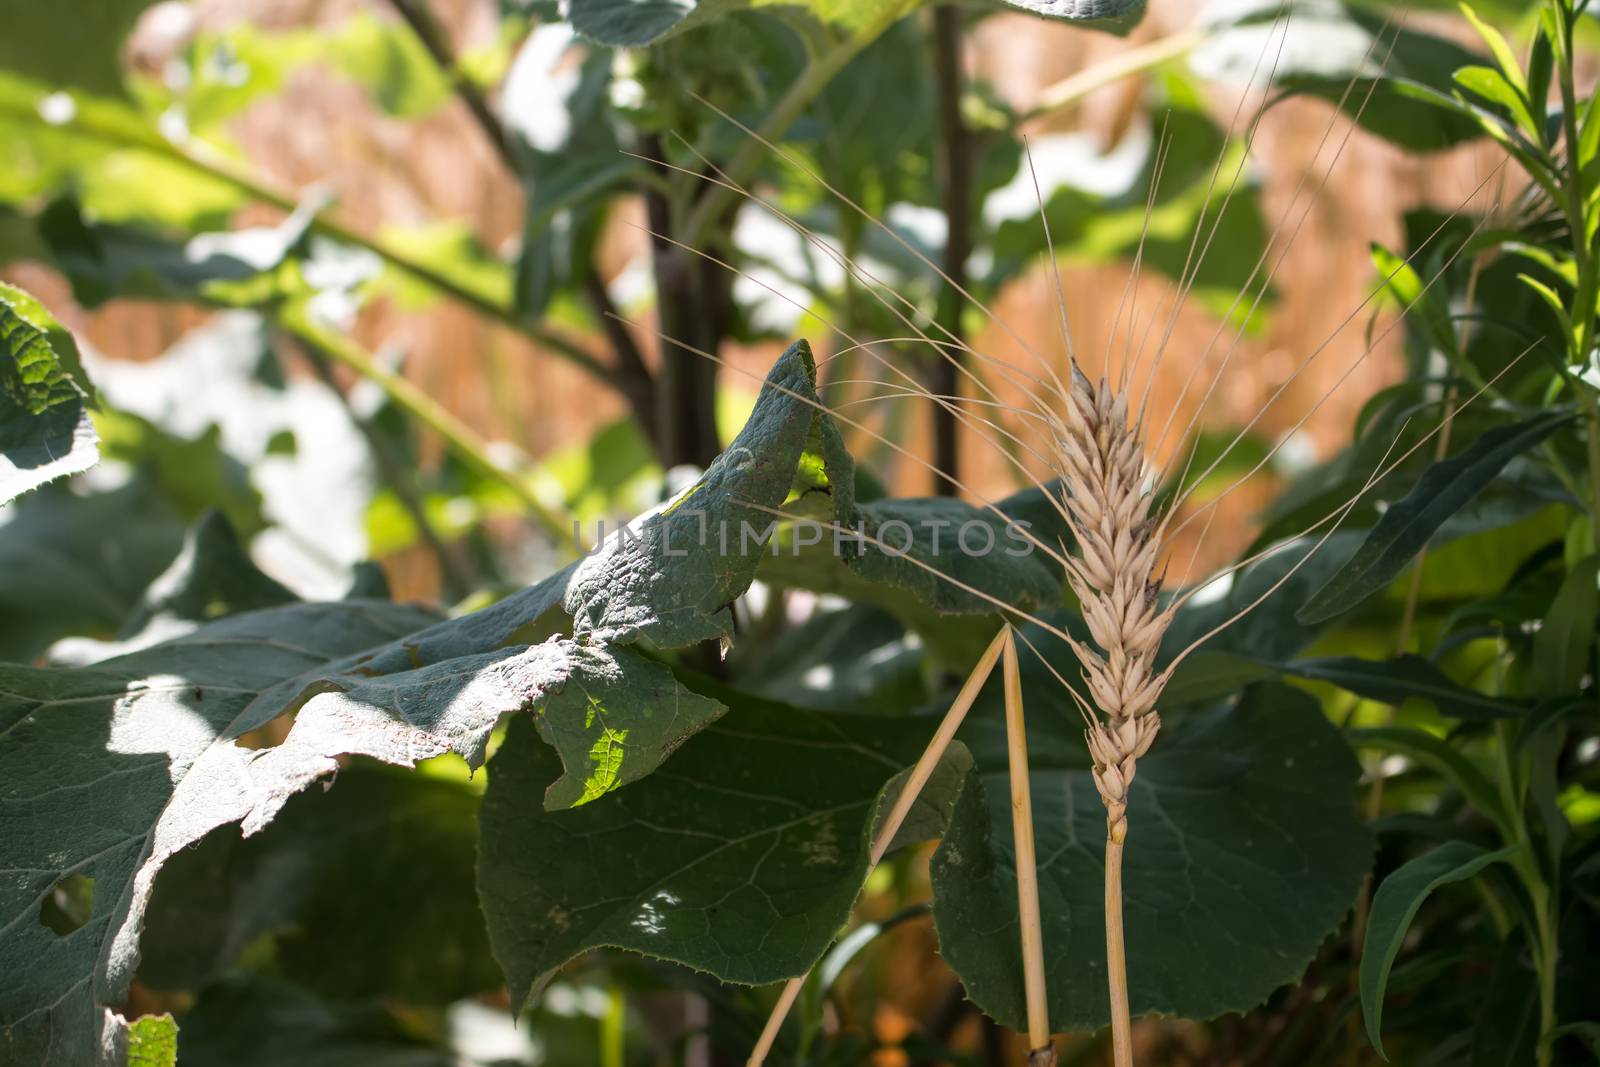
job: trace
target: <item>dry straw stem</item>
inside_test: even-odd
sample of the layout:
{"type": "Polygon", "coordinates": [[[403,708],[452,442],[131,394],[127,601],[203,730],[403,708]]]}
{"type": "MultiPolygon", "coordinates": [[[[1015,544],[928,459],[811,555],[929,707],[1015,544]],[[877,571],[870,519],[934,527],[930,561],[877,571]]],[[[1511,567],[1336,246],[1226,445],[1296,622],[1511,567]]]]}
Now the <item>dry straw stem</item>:
{"type": "Polygon", "coordinates": [[[1021,679],[1012,627],[1004,627],[1003,673],[1011,810],[1013,828],[1020,927],[1029,1045],[1029,1067],[1054,1067],[1056,1057],[1050,1034],[1043,951],[1041,917],[1021,679]]]}
{"type": "Polygon", "coordinates": [[[1077,556],[1066,563],[1066,578],[1081,602],[1083,616],[1098,649],[1071,639],[1072,648],[1083,667],[1089,691],[1102,717],[1092,719],[1087,734],[1095,784],[1107,811],[1105,914],[1109,992],[1116,1067],[1131,1067],[1131,1032],[1122,926],[1121,860],[1127,832],[1127,800],[1138,757],[1147,752],[1160,726],[1154,708],[1167,676],[1155,669],[1155,655],[1176,608],[1159,604],[1161,580],[1155,571],[1161,556],[1160,521],[1152,515],[1152,476],[1144,454],[1139,424],[1129,424],[1128,397],[1103,378],[1096,387],[1074,366],[1065,419],[1056,436],[1061,480],[1066,490],[1069,527],[1077,543],[1077,556]]]}
{"type": "MultiPolygon", "coordinates": [[[[1010,648],[1013,662],[1015,651],[1010,639],[1011,627],[1005,626],[993,639],[968,677],[921,756],[911,770],[894,803],[878,828],[871,846],[869,869],[881,861],[964,720],[1004,649],[1010,648]]],[[[809,974],[809,970],[786,983],[747,1062],[747,1067],[761,1067],[770,1051],[782,1026],[809,974]]]]}

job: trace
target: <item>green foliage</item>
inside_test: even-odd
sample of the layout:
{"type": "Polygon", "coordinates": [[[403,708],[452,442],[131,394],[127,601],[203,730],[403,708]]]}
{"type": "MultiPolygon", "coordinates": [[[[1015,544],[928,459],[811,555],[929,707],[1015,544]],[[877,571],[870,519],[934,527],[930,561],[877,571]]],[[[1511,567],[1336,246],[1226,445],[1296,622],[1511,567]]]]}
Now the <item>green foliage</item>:
{"type": "Polygon", "coordinates": [[[89,417],[87,399],[73,373],[81,374],[76,348],[67,332],[32,298],[14,287],[0,285],[0,398],[0,505],[53,479],[83,471],[98,460],[97,438],[89,417]]]}
{"type": "Polygon", "coordinates": [[[295,795],[265,832],[244,838],[232,827],[220,827],[171,859],[159,874],[146,916],[138,981],[158,990],[198,989],[220,979],[271,938],[276,973],[300,987],[333,999],[388,996],[415,1004],[441,1004],[497,989],[501,981],[477,910],[473,874],[479,790],[465,781],[357,762],[341,770],[332,789],[295,795]]]}
{"type": "Polygon", "coordinates": [[[1511,853],[1510,848],[1488,853],[1464,842],[1450,842],[1408,863],[1386,879],[1374,897],[1360,972],[1362,1005],[1369,1037],[1381,1053],[1380,1027],[1384,989],[1391,967],[1412,920],[1428,895],[1443,885],[1471,878],[1491,864],[1507,860],[1511,853]]]}
{"type": "MultiPolygon", "coordinates": [[[[1117,144],[1038,133],[983,79],[940,66],[934,22],[911,1],[615,0],[505,4],[488,51],[452,57],[417,0],[402,19],[366,13],[320,30],[199,29],[157,77],[117,69],[139,3],[101,3],[75,21],[35,4],[0,4],[0,263],[46,263],[84,306],[148,299],[225,310],[159,358],[135,366],[86,354],[31,296],[0,290],[0,1063],[482,1065],[463,1017],[522,1018],[545,1061],[632,1067],[671,1057],[641,1005],[667,991],[709,1007],[702,1036],[733,1062],[749,1054],[778,982],[823,960],[771,1062],[859,1064],[889,1042],[857,1021],[901,975],[886,961],[929,911],[948,979],[999,1025],[1023,1026],[1015,871],[999,683],[986,686],[880,869],[867,880],[870,836],[967,669],[1005,621],[1027,640],[1023,661],[1052,1025],[1087,1032],[1105,1023],[1101,810],[1069,686],[1082,676],[1059,632],[1089,640],[1051,550],[1064,544],[1055,482],[994,500],[900,497],[929,346],[901,339],[860,351],[793,340],[749,398],[633,321],[722,358],[733,342],[821,335],[814,313],[851,340],[985,329],[979,307],[953,316],[946,252],[962,236],[974,301],[991,305],[1046,258],[1147,268],[1184,287],[1229,332],[1264,328],[1276,286],[1248,124],[1218,125],[1211,80],[1316,96],[1403,149],[1424,151],[1487,137],[1538,187],[1514,212],[1407,214],[1401,236],[1372,250],[1375,298],[1404,317],[1405,379],[1372,398],[1334,458],[1298,468],[1261,435],[1208,428],[1161,497],[1202,505],[1262,467],[1280,482],[1240,567],[1173,596],[1162,735],[1132,783],[1126,893],[1133,1010],[1212,1021],[1184,1033],[1242,1062],[1350,1063],[1351,1013],[1402,1062],[1577,1064],[1591,1022],[1600,781],[1595,775],[1600,252],[1600,122],[1573,75],[1589,28],[1570,5],[1463,13],[1478,46],[1387,9],[1319,0],[1207,12],[1186,74],[1163,65],[1117,144]],[[361,85],[389,122],[451,112],[478,124],[525,204],[521,238],[496,249],[462,219],[356,231],[322,198],[276,195],[239,159],[228,128],[311,66],[361,85]],[[342,332],[446,297],[615,390],[629,414],[531,461],[403,377],[397,345],[369,355],[342,332]],[[432,562],[451,613],[395,604],[366,556],[432,562]],[[604,244],[642,202],[653,291],[602,274],[604,244]],[[953,99],[972,171],[969,233],[956,236],[941,148],[953,99]],[[1370,868],[1376,885],[1359,960],[1338,930],[1370,868]],[[565,524],[637,516],[585,554],[565,524]],[[852,376],[907,387],[862,416],[852,376]],[[1381,787],[1362,822],[1355,749],[1381,787]],[[682,443],[736,410],[738,433],[682,443]],[[934,839],[931,904],[917,844],[934,839]]],[[[1141,16],[1139,3],[1014,1],[962,8],[966,28],[1004,6],[1120,33],[1141,16]]],[[[913,1060],[962,1062],[933,1024],[893,1049],[913,1060]]],[[[494,340],[482,364],[497,402],[514,390],[494,340]]]]}
{"type": "MultiPolygon", "coordinates": [[[[523,798],[547,790],[559,766],[526,728],[514,725],[490,768],[491,782],[481,814],[479,884],[492,945],[508,977],[514,1004],[526,1007],[565,962],[586,949],[612,945],[707,971],[728,982],[766,983],[799,973],[818,959],[846,920],[867,870],[868,835],[888,781],[920,753],[924,732],[914,720],[825,715],[742,697],[727,717],[684,746],[664,772],[635,787],[573,812],[538,815],[527,810],[523,798]],[[551,854],[569,857],[563,864],[548,863],[551,854]]],[[[936,788],[920,797],[926,829],[940,830],[959,775],[949,774],[943,799],[936,788]]]]}
{"type": "Polygon", "coordinates": [[[1322,622],[1355,606],[1398,576],[1446,521],[1482,491],[1514,457],[1534,447],[1574,418],[1570,412],[1554,412],[1485,432],[1463,453],[1433,465],[1423,476],[1411,494],[1388,509],[1348,562],[1312,598],[1299,615],[1306,622],[1322,622]]]}
{"type": "MultiPolygon", "coordinates": [[[[1371,840],[1345,799],[1357,771],[1346,746],[1309,697],[1272,685],[1254,687],[1237,706],[1194,711],[1176,719],[1171,736],[1140,765],[1130,813],[1140,832],[1129,835],[1125,900],[1131,1005],[1133,1012],[1205,1018],[1257,1004],[1278,986],[1297,979],[1325,936],[1339,924],[1370,861],[1371,840]]],[[[962,976],[967,993],[992,1017],[1015,1029],[1025,1025],[1006,765],[980,762],[933,860],[935,915],[943,954],[962,976]]],[[[1060,1030],[1097,1029],[1107,1023],[1101,859],[1105,817],[1081,750],[1068,768],[1043,762],[1032,768],[1051,1025],[1060,1030]]],[[[1030,752],[1040,731],[1072,725],[1048,718],[1030,728],[1030,752]]]]}

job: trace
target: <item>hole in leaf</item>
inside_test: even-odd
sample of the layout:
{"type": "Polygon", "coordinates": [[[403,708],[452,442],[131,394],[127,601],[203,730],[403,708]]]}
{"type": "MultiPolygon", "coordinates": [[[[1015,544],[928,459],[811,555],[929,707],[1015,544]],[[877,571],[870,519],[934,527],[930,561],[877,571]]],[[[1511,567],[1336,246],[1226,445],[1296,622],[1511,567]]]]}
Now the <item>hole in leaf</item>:
{"type": "Polygon", "coordinates": [[[79,874],[73,874],[61,879],[45,897],[40,910],[40,923],[59,936],[70,934],[83,926],[92,916],[93,906],[94,878],[79,874]]]}

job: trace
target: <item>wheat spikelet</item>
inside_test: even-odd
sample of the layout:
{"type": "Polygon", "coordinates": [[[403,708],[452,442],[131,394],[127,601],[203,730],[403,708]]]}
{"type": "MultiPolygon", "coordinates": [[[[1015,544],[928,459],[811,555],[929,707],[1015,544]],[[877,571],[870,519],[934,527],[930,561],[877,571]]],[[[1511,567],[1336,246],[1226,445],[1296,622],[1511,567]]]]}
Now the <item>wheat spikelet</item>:
{"type": "Polygon", "coordinates": [[[1108,812],[1108,832],[1119,845],[1127,833],[1126,802],[1137,759],[1150,747],[1160,726],[1154,707],[1166,677],[1154,667],[1156,653],[1173,612],[1159,604],[1161,580],[1155,569],[1161,557],[1160,525],[1151,514],[1153,493],[1139,425],[1129,423],[1128,395],[1103,378],[1096,387],[1074,367],[1069,397],[1056,437],[1060,475],[1066,491],[1067,521],[1078,547],[1065,566],[1067,578],[1081,604],[1083,616],[1097,648],[1072,639],[1071,647],[1083,666],[1089,693],[1106,718],[1094,721],[1087,734],[1096,785],[1108,812]]]}

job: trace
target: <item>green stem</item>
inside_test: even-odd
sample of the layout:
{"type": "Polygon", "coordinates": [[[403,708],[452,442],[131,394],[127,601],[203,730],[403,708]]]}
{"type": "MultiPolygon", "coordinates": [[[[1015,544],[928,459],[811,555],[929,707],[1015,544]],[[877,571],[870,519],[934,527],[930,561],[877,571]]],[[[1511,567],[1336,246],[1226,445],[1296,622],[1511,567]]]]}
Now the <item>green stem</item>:
{"type": "MultiPolygon", "coordinates": [[[[1587,365],[1594,343],[1595,307],[1597,290],[1594,257],[1590,255],[1586,192],[1579,149],[1578,102],[1574,78],[1574,15],[1566,3],[1556,0],[1562,39],[1558,62],[1567,173],[1565,184],[1566,209],[1578,281],[1572,318],[1576,326],[1571,363],[1587,365]]],[[[1581,382],[1576,385],[1585,409],[1591,496],[1590,507],[1591,548],[1600,552],[1600,409],[1592,388],[1581,382]]]]}
{"type": "Polygon", "coordinates": [[[745,141],[723,172],[725,184],[714,185],[700,198],[683,229],[682,243],[698,249],[738,194],[735,189],[743,186],[755,172],[771,143],[779,139],[839,71],[904,15],[919,5],[922,0],[897,0],[887,4],[868,21],[822,55],[812,60],[770,113],[752,138],[745,141]]]}
{"type": "Polygon", "coordinates": [[[600,1067],[625,1067],[625,1033],[626,1005],[621,985],[613,985],[607,992],[607,1009],[601,1021],[600,1032],[600,1067]]]}
{"type": "Polygon", "coordinates": [[[1522,777],[1512,756],[1515,740],[1512,728],[1503,719],[1495,725],[1496,755],[1500,773],[1498,783],[1503,805],[1515,836],[1509,843],[1517,849],[1509,864],[1521,881],[1531,904],[1535,928],[1528,934],[1537,976],[1540,1008],[1540,1038],[1537,1055],[1537,1067],[1551,1067],[1551,1044],[1548,1038],[1556,1025],[1556,987],[1559,950],[1555,915],[1555,894],[1543,877],[1525,819],[1524,789],[1522,777]]]}
{"type": "Polygon", "coordinates": [[[440,436],[463,461],[484,476],[507,487],[539,523],[565,547],[576,548],[574,530],[534,492],[520,468],[509,466],[490,456],[488,444],[468,426],[408,379],[383,366],[359,345],[343,335],[324,328],[313,322],[302,307],[292,306],[279,311],[278,325],[327,356],[344,364],[375,383],[404,411],[440,436]]]}
{"type": "Polygon", "coordinates": [[[1128,50],[1044,89],[1034,106],[1021,116],[1022,121],[1032,120],[1074,104],[1095,91],[1125,78],[1150,70],[1190,52],[1209,37],[1207,29],[1189,28],[1128,50]]]}

